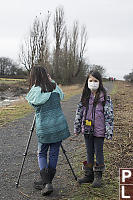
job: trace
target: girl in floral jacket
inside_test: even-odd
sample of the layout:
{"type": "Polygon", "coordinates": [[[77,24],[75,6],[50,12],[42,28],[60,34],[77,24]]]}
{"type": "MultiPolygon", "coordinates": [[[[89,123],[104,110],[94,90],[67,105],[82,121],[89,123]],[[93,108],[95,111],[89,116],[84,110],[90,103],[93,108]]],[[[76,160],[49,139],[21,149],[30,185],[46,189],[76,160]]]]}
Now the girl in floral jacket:
{"type": "Polygon", "coordinates": [[[105,169],[104,161],[103,146],[104,142],[104,138],[108,139],[112,139],[113,133],[113,107],[112,102],[110,97],[107,93],[104,87],[103,88],[102,78],[99,72],[97,71],[91,71],[88,76],[86,80],[81,99],[77,107],[75,120],[74,125],[74,135],[78,135],[83,132],[85,141],[87,153],[87,161],[83,161],[83,168],[85,173],[84,177],[78,180],[79,184],[86,183],[92,183],[93,188],[94,187],[99,187],[101,186],[102,174],[105,169]],[[96,156],[96,162],[94,165],[94,153],[96,156]]]}

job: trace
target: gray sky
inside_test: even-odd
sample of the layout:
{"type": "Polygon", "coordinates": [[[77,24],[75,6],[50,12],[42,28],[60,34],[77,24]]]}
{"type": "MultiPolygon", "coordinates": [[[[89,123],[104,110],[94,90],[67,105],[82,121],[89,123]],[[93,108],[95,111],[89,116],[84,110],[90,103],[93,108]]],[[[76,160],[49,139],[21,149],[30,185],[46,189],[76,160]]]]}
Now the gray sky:
{"type": "Polygon", "coordinates": [[[68,26],[72,24],[77,19],[80,25],[86,25],[88,34],[87,49],[86,56],[90,64],[94,64],[101,65],[105,68],[109,76],[113,76],[119,79],[122,79],[124,75],[130,73],[133,68],[133,0],[77,0],[36,0],[1,0],[0,9],[0,57],[4,56],[12,58],[16,61],[18,58],[19,50],[23,40],[29,33],[30,28],[32,25],[36,15],[38,17],[40,12],[46,14],[48,10],[50,11],[52,16],[54,14],[56,7],[63,6],[65,12],[65,16],[66,22],[68,26]]]}

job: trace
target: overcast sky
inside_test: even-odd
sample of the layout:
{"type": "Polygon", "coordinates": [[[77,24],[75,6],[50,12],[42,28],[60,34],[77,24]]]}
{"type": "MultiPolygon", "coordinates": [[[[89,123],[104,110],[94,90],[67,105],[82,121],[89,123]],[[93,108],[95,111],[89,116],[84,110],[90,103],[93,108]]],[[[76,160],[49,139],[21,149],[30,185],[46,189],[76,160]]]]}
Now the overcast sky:
{"type": "Polygon", "coordinates": [[[5,0],[1,0],[0,9],[0,57],[3,56],[11,58],[17,61],[20,47],[25,36],[29,34],[30,27],[32,26],[35,16],[39,16],[39,12],[46,14],[48,10],[52,13],[50,14],[53,15],[57,7],[62,6],[64,9],[66,22],[68,26],[77,19],[80,25],[86,25],[88,34],[87,49],[86,56],[90,64],[94,64],[101,65],[105,68],[109,76],[113,76],[119,79],[122,79],[124,75],[130,73],[133,68],[133,0],[5,0]]]}

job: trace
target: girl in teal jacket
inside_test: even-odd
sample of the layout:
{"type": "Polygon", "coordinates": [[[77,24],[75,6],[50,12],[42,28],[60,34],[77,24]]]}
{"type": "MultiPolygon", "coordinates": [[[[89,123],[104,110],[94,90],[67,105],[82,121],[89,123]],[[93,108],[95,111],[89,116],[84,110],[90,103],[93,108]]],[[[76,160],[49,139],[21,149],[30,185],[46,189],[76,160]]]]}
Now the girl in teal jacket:
{"type": "Polygon", "coordinates": [[[37,67],[33,67],[30,76],[30,80],[31,88],[29,92],[26,97],[27,101],[34,107],[36,114],[36,132],[38,140],[38,161],[40,169],[41,181],[37,182],[34,182],[34,188],[42,190],[42,195],[50,194],[53,190],[52,181],[56,172],[56,167],[58,159],[59,151],[60,146],[62,141],[70,136],[68,125],[62,110],[60,102],[65,97],[61,89],[48,75],[45,68],[40,66],[35,66],[37,67]],[[47,154],[49,148],[49,162],[47,162],[47,154]]]}

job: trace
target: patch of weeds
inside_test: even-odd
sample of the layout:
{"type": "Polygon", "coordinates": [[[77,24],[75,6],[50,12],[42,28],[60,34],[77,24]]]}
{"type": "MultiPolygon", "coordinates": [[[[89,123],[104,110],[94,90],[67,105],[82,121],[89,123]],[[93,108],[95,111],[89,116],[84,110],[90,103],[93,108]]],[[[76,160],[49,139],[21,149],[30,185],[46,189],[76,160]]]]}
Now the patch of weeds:
{"type": "Polygon", "coordinates": [[[7,84],[3,83],[1,84],[0,85],[0,91],[2,92],[8,89],[9,87],[7,84]]]}
{"type": "Polygon", "coordinates": [[[118,92],[119,82],[115,82],[114,85],[113,90],[112,88],[111,95],[117,94],[116,93],[118,92]]]}
{"type": "Polygon", "coordinates": [[[11,106],[5,107],[0,109],[0,126],[5,125],[7,123],[23,117],[29,113],[33,112],[33,108],[25,101],[17,103],[16,104],[11,106]]]}
{"type": "MultiPolygon", "coordinates": [[[[114,176],[112,176],[113,171],[112,170],[112,164],[109,158],[111,153],[110,150],[106,149],[106,151],[104,152],[106,168],[104,173],[103,174],[103,183],[101,188],[94,188],[90,185],[92,184],[87,184],[77,185],[77,187],[69,197],[70,200],[110,200],[117,200],[118,198],[119,190],[119,186],[118,177],[114,178],[114,176]]],[[[86,150],[84,146],[79,147],[81,148],[76,149],[76,151],[74,157],[73,166],[75,170],[77,176],[80,178],[84,176],[84,173],[82,169],[82,161],[86,160],[86,150]]]]}

